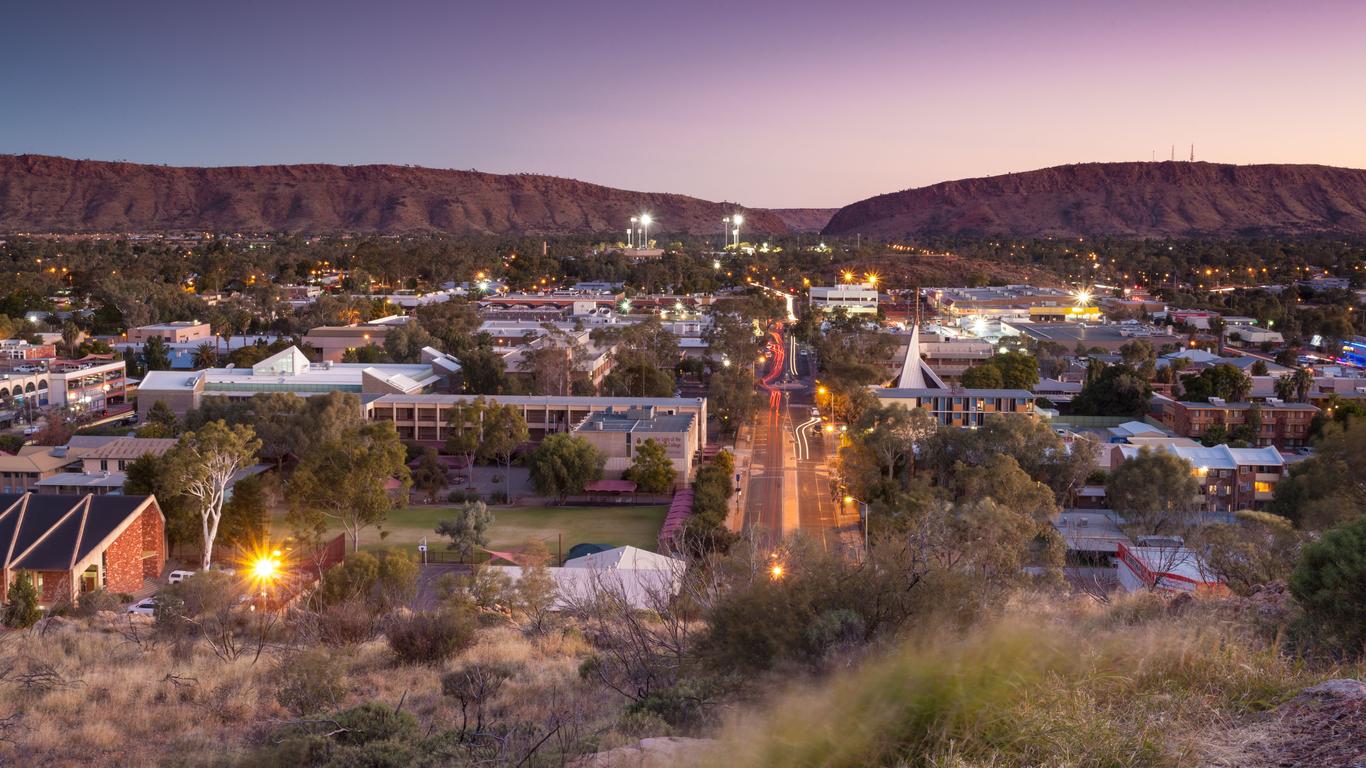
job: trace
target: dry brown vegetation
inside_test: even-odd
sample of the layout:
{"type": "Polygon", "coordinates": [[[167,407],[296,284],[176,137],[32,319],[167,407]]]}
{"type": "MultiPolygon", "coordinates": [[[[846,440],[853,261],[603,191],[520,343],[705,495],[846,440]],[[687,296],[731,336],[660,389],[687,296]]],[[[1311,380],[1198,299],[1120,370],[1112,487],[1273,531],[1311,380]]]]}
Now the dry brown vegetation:
{"type": "MultiPolygon", "coordinates": [[[[0,668],[10,670],[0,688],[0,718],[11,717],[0,732],[0,763],[39,766],[89,765],[232,764],[268,739],[272,732],[298,718],[277,701],[282,675],[296,651],[273,646],[254,662],[250,654],[225,662],[200,643],[188,655],[178,654],[174,643],[151,642],[151,629],[145,622],[105,613],[92,620],[50,620],[31,631],[7,633],[0,645],[0,668]]],[[[329,710],[375,701],[415,715],[424,731],[458,728],[461,720],[458,702],[442,693],[441,674],[472,664],[498,662],[514,673],[486,706],[490,717],[528,723],[527,739],[533,742],[559,723],[564,744],[591,736],[607,748],[626,739],[595,733],[614,723],[623,703],[579,680],[578,667],[588,648],[574,631],[529,639],[511,625],[481,628],[475,644],[455,659],[439,666],[399,665],[382,638],[354,646],[324,650],[339,668],[344,693],[329,710]]],[[[508,747],[527,748],[520,741],[508,747]]]]}

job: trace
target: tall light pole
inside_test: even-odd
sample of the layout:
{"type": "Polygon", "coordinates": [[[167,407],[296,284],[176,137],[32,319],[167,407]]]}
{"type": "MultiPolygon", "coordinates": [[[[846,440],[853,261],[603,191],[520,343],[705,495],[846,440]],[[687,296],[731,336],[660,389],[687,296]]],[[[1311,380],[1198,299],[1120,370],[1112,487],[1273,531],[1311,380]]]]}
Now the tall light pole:
{"type": "Polygon", "coordinates": [[[734,225],[734,243],[737,249],[740,241],[740,227],[743,221],[743,216],[737,213],[731,217],[734,225]]]}
{"type": "Polygon", "coordinates": [[[725,247],[729,244],[731,236],[731,216],[727,216],[723,218],[723,233],[722,250],[724,251],[725,247]]]}
{"type": "Polygon", "coordinates": [[[652,221],[650,214],[642,214],[640,218],[641,225],[640,232],[640,248],[644,248],[648,247],[648,228],[652,221]]]}

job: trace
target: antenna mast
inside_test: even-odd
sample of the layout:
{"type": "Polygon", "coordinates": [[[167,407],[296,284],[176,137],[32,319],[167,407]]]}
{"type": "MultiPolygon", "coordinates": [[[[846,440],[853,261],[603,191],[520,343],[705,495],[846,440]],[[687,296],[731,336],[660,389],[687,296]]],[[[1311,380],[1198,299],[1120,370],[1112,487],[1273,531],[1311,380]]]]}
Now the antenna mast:
{"type": "Polygon", "coordinates": [[[1192,143],[1190,146],[1190,162],[1195,162],[1194,144],[1192,143]]]}

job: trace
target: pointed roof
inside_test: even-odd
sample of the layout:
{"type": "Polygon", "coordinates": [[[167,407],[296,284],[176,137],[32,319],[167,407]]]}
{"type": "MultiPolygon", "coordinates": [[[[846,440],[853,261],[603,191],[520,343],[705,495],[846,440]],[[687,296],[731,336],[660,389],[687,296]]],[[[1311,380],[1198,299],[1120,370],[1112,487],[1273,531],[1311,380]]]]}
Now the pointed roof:
{"type": "Polygon", "coordinates": [[[685,563],[674,558],[647,551],[631,546],[625,546],[605,551],[593,553],[565,561],[563,568],[589,568],[601,570],[643,570],[680,571],[685,563]]]}
{"type": "Polygon", "coordinates": [[[895,388],[900,389],[941,389],[946,387],[943,382],[923,360],[920,355],[919,328],[917,324],[913,329],[908,345],[901,372],[897,380],[895,388]]]}
{"type": "Polygon", "coordinates": [[[252,366],[253,375],[299,375],[308,373],[311,364],[308,359],[295,345],[290,347],[260,361],[252,366]]]}

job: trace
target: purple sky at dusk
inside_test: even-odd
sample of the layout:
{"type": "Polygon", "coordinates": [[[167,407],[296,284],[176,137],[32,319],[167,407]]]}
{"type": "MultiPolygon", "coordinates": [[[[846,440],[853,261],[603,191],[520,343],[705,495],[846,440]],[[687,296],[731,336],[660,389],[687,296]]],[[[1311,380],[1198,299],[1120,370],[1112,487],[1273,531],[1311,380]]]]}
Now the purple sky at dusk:
{"type": "Polygon", "coordinates": [[[682,193],[758,206],[839,206],[868,196],[944,180],[1080,162],[1162,159],[1174,143],[1181,159],[1195,142],[1197,159],[1238,163],[1297,162],[1366,167],[1366,8],[1363,2],[920,2],[440,2],[53,2],[10,3],[0,69],[0,151],[183,165],[382,162],[566,176],[624,188],[682,193]]]}

